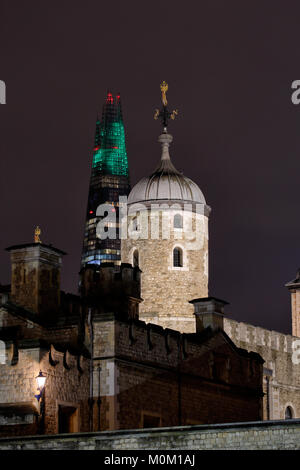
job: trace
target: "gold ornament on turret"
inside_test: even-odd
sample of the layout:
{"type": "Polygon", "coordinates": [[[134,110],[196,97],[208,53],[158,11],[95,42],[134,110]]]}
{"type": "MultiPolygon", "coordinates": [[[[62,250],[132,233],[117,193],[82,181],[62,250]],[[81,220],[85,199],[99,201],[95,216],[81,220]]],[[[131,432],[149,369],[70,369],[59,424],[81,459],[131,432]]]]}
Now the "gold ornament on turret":
{"type": "Polygon", "coordinates": [[[34,242],[37,243],[42,243],[41,238],[40,240],[41,230],[39,226],[38,225],[35,229],[34,236],[34,242]]]}
{"type": "Polygon", "coordinates": [[[177,115],[178,115],[178,111],[177,109],[172,111],[172,113],[168,111],[167,106],[168,103],[166,94],[168,90],[168,84],[164,81],[160,84],[161,96],[163,106],[162,110],[156,109],[155,110],[154,116],[154,120],[161,118],[162,120],[164,131],[165,132],[167,128],[167,124],[169,119],[170,119],[174,120],[177,115]]]}
{"type": "Polygon", "coordinates": [[[162,102],[164,106],[167,106],[167,101],[166,94],[168,90],[168,84],[164,81],[163,81],[160,86],[160,87],[162,94],[162,102]]]}

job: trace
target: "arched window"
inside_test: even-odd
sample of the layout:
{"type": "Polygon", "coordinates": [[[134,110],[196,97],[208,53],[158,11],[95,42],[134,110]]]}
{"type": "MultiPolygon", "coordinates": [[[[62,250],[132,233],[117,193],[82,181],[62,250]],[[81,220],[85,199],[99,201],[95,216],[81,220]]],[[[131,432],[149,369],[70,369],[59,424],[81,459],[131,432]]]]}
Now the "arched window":
{"type": "Polygon", "coordinates": [[[178,247],[175,247],[173,251],[173,266],[176,267],[182,267],[183,265],[183,256],[182,249],[178,247]]]}
{"type": "Polygon", "coordinates": [[[139,253],[137,249],[135,249],[133,253],[133,265],[134,267],[138,267],[139,265],[139,253]]]}
{"type": "Polygon", "coordinates": [[[288,406],[287,405],[285,412],[285,417],[286,421],[288,419],[293,419],[293,412],[292,407],[288,406]]]}
{"type": "Polygon", "coordinates": [[[183,220],[182,215],[178,214],[177,213],[174,217],[174,228],[182,229],[183,227],[183,220]]]}
{"type": "Polygon", "coordinates": [[[137,211],[136,216],[133,217],[132,222],[132,231],[139,231],[140,229],[140,225],[139,221],[140,213],[138,212],[137,211]]]}

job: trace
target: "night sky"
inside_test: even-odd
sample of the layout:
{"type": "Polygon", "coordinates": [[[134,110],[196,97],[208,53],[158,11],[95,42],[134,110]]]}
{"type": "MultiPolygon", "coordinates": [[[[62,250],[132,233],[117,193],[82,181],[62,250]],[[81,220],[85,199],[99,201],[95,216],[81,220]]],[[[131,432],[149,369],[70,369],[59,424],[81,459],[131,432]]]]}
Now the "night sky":
{"type": "Polygon", "coordinates": [[[251,0],[161,1],[22,1],[0,0],[0,77],[7,85],[7,105],[0,105],[0,198],[1,203],[0,266],[0,283],[10,282],[9,256],[4,247],[33,241],[34,228],[38,223],[42,229],[42,241],[67,251],[62,272],[62,289],[76,293],[90,174],[96,115],[100,112],[108,87],[114,94],[121,92],[131,181],[132,185],[155,168],[160,158],[160,147],[156,140],[161,130],[160,124],[153,120],[154,109],[160,106],[160,82],[165,79],[169,85],[168,100],[170,109],[179,108],[179,116],[167,128],[174,138],[170,151],[174,165],[199,185],[212,209],[210,221],[210,294],[230,302],[227,312],[235,319],[288,333],[290,329],[290,297],[284,284],[294,278],[300,263],[299,175],[300,171],[300,107],[291,103],[291,83],[300,77],[300,1],[251,0]]]}

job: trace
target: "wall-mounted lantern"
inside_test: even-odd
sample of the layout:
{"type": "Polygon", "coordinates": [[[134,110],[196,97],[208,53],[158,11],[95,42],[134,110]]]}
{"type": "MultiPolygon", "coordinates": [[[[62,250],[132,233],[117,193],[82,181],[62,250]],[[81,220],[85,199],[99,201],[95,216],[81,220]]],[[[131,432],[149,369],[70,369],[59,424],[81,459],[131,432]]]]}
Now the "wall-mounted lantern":
{"type": "Polygon", "coordinates": [[[44,434],[45,428],[45,389],[46,375],[40,370],[39,374],[35,377],[37,384],[37,388],[39,393],[35,395],[36,400],[37,398],[39,411],[38,426],[38,434],[44,434]]]}
{"type": "Polygon", "coordinates": [[[36,375],[37,388],[39,392],[39,394],[36,394],[35,397],[37,400],[39,402],[41,398],[43,390],[45,386],[46,378],[46,374],[45,376],[41,370],[40,371],[37,377],[36,375]]]}

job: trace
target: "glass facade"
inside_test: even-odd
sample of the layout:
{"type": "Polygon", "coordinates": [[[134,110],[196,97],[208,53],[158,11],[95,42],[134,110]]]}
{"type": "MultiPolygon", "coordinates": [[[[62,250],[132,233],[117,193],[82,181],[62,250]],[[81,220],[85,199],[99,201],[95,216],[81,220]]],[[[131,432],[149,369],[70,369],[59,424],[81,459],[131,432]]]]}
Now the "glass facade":
{"type": "Polygon", "coordinates": [[[115,225],[116,233],[116,239],[107,238],[102,240],[96,237],[96,227],[101,218],[96,216],[97,207],[101,204],[108,203],[112,205],[112,210],[116,216],[116,221],[118,221],[119,209],[119,196],[128,195],[130,190],[128,166],[125,138],[125,134],[121,106],[120,95],[114,97],[108,92],[103,108],[102,117],[101,121],[97,119],[96,124],[95,141],[93,154],[92,169],[88,201],[81,266],[88,264],[99,264],[107,262],[113,262],[120,265],[121,254],[120,250],[119,227],[118,223],[109,225],[115,225]]]}
{"type": "Polygon", "coordinates": [[[114,99],[110,92],[108,94],[103,108],[102,119],[102,123],[97,119],[96,128],[95,143],[92,168],[93,168],[93,173],[107,175],[114,175],[123,176],[128,178],[128,165],[125,141],[125,136],[120,99],[120,95],[117,95],[114,99]]]}

